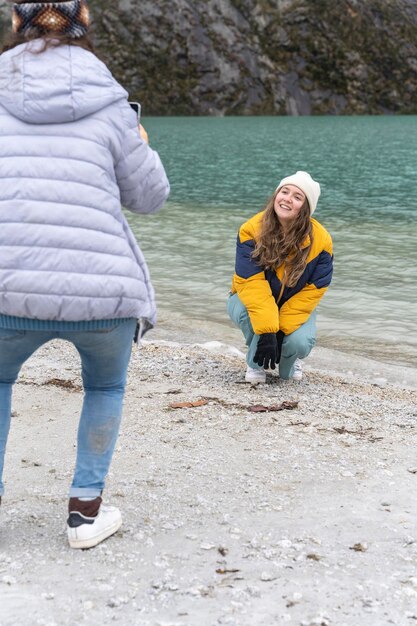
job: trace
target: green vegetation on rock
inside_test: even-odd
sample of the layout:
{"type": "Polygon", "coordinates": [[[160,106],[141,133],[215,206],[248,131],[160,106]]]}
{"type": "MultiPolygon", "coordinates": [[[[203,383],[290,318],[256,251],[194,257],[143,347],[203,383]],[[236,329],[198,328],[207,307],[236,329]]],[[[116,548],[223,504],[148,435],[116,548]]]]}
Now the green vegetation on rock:
{"type": "MultiPolygon", "coordinates": [[[[116,0],[112,3],[102,0],[90,0],[95,36],[99,53],[117,78],[128,90],[132,98],[140,100],[147,114],[212,114],[219,115],[242,114],[368,114],[416,112],[415,94],[417,90],[417,6],[415,0],[264,0],[116,0]]],[[[7,2],[0,0],[0,29],[4,29],[7,2]]]]}

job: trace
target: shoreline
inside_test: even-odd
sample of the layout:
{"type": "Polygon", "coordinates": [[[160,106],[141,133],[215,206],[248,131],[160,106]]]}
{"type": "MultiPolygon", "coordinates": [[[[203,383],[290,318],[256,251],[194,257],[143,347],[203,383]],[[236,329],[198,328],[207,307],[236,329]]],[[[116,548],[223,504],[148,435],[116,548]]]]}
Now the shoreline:
{"type": "MultiPolygon", "coordinates": [[[[226,344],[229,344],[244,350],[244,344],[241,331],[235,327],[226,314],[221,321],[215,317],[191,317],[175,311],[171,311],[160,306],[159,310],[157,325],[145,338],[153,339],[176,340],[182,343],[210,342],[214,339],[226,344]]],[[[344,336],[331,336],[320,325],[320,313],[318,316],[317,343],[316,347],[351,358],[364,359],[381,363],[383,368],[403,368],[417,371],[417,345],[398,342],[385,342],[379,339],[372,340],[359,336],[354,337],[344,336]]]]}
{"type": "MultiPolygon", "coordinates": [[[[406,388],[417,389],[417,369],[411,365],[405,365],[378,360],[369,356],[363,356],[353,352],[348,352],[337,349],[316,345],[308,357],[304,360],[306,372],[310,371],[321,371],[330,375],[334,374],[343,377],[352,382],[357,380],[381,386],[390,385],[406,388]]],[[[232,326],[228,326],[215,322],[199,322],[194,319],[185,331],[164,319],[142,339],[142,344],[164,342],[170,345],[200,346],[218,353],[240,354],[244,360],[246,350],[241,331],[232,326]]]]}
{"type": "Polygon", "coordinates": [[[6,491],[0,510],[0,626],[92,626],[119,623],[125,626],[383,626],[412,623],[416,618],[417,582],[414,570],[417,557],[417,472],[414,441],[417,391],[349,372],[345,354],[336,367],[325,349],[316,348],[307,362],[303,381],[282,381],[275,375],[268,375],[266,385],[254,387],[243,382],[245,366],[242,352],[215,340],[187,344],[160,338],[166,329],[159,328],[132,354],[122,427],[104,497],[122,510],[124,522],[121,531],[91,551],[73,551],[66,545],[65,526],[67,495],[73,468],[78,417],[82,401],[78,356],[70,344],[56,340],[45,346],[26,363],[15,388],[12,425],[5,466],[6,491]],[[253,413],[253,406],[276,407],[288,402],[291,409],[253,413]],[[174,409],[172,403],[205,403],[174,409]]]}

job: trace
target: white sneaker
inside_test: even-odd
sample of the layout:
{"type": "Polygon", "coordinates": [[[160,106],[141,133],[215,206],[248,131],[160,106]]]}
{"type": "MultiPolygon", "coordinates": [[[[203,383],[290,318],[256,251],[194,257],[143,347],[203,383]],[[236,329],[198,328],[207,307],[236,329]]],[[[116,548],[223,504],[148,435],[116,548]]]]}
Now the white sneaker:
{"type": "Polygon", "coordinates": [[[255,369],[247,366],[245,377],[245,381],[252,384],[266,384],[266,373],[264,369],[255,369]]]}
{"type": "Polygon", "coordinates": [[[121,514],[118,508],[111,506],[101,505],[98,513],[96,517],[88,517],[76,511],[70,512],[67,522],[67,532],[69,544],[71,548],[82,549],[90,548],[95,546],[116,532],[120,527],[122,523],[122,519],[121,514]]]}
{"type": "Polygon", "coordinates": [[[297,358],[294,364],[294,372],[292,376],[292,379],[297,381],[301,381],[303,377],[303,361],[297,358]]]}

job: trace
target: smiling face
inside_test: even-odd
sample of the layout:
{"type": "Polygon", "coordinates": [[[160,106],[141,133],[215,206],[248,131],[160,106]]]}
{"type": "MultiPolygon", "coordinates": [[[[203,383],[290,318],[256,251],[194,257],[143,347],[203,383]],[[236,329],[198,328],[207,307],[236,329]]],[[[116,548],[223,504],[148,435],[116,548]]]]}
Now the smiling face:
{"type": "Polygon", "coordinates": [[[306,196],[303,191],[294,185],[289,184],[283,186],[277,193],[274,202],[274,209],[279,221],[283,227],[290,225],[299,215],[306,200],[306,196]]]}

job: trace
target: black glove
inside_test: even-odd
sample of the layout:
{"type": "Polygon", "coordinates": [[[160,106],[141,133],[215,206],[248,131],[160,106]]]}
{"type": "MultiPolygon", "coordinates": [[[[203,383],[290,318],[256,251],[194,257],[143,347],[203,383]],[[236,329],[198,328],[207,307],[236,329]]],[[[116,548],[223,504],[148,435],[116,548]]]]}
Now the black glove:
{"type": "Polygon", "coordinates": [[[279,363],[281,357],[281,353],[283,341],[285,336],[284,332],[280,330],[276,333],[277,343],[277,350],[276,363],[279,363]]]}
{"type": "Polygon", "coordinates": [[[276,333],[265,333],[260,335],[255,353],[254,360],[257,364],[265,369],[275,369],[275,365],[277,357],[277,337],[276,333]]]}

